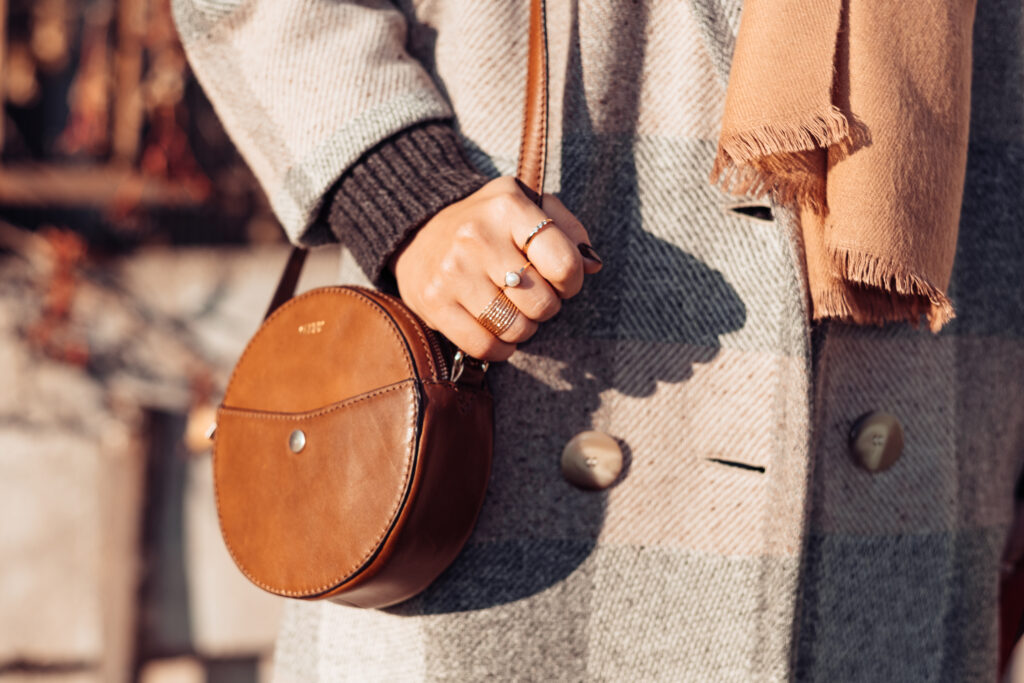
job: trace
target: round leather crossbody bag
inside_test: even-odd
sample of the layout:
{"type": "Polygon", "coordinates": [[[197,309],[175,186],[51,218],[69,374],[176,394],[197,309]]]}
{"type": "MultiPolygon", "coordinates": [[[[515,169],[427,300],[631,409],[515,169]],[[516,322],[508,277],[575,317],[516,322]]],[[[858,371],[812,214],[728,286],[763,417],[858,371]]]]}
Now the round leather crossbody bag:
{"type": "Polygon", "coordinates": [[[448,342],[428,328],[399,299],[364,288],[338,286],[317,289],[288,300],[270,315],[248,345],[234,371],[218,412],[214,448],[214,471],[218,512],[224,540],[235,563],[254,584],[277,595],[306,599],[329,598],[360,607],[380,607],[403,601],[427,587],[454,559],[472,531],[487,486],[492,454],[492,400],[482,381],[486,367],[462,357],[448,342]]]}

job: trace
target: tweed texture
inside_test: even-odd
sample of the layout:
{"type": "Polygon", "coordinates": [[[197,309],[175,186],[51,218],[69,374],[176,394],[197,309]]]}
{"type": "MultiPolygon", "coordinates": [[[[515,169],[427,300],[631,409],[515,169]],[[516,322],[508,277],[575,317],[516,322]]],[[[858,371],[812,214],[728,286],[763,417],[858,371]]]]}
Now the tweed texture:
{"type": "MultiPolygon", "coordinates": [[[[1024,418],[1009,398],[1024,388],[1021,208],[1015,203],[1024,172],[1021,97],[1000,97],[990,73],[1020,69],[1021,10],[1008,0],[983,0],[979,6],[974,106],[980,121],[1001,121],[1008,138],[973,138],[958,260],[950,287],[960,315],[937,336],[893,326],[873,329],[811,323],[800,223],[777,206],[770,221],[731,211],[737,200],[708,185],[740,3],[726,0],[575,1],[549,4],[552,117],[548,171],[552,188],[587,227],[606,267],[537,336],[490,373],[496,400],[496,446],[492,480],[477,528],[461,557],[423,595],[391,609],[362,611],[328,603],[289,602],[274,661],[275,681],[406,680],[991,680],[994,676],[996,562],[1009,516],[1012,482],[1024,450],[1024,418]],[[603,493],[580,491],[561,479],[560,449],[576,432],[595,427],[621,440],[628,461],[621,482],[603,493]],[[907,447],[892,470],[873,476],[852,467],[844,434],[865,409],[891,409],[906,425],[907,447]]],[[[463,147],[475,166],[491,177],[512,172],[518,147],[526,46],[526,2],[402,2],[399,15],[369,3],[249,2],[215,16],[186,0],[175,7],[188,53],[212,99],[247,158],[266,158],[275,138],[300,138],[335,166],[275,166],[266,189],[287,207],[316,206],[315,183],[286,183],[283,178],[330,176],[323,191],[366,151],[398,130],[450,110],[463,147]],[[306,101],[284,132],[246,97],[287,90],[296,58],[293,53],[345,51],[361,75],[340,80],[374,83],[397,63],[416,67],[386,91],[351,94],[324,108],[321,92],[306,101]],[[305,33],[275,28],[280,64],[265,59],[259,85],[230,82],[249,35],[272,30],[249,23],[268,12],[297,20],[305,11],[320,18],[305,33]],[[337,46],[348,11],[378,25],[337,46]]],[[[331,89],[340,78],[334,66],[308,63],[301,77],[331,89]]],[[[324,238],[311,218],[290,228],[309,243],[324,238]]],[[[351,258],[343,278],[362,278],[351,258]]]]}
{"type": "Polygon", "coordinates": [[[340,177],[339,171],[354,163],[370,147],[398,131],[427,119],[451,117],[451,110],[424,69],[404,52],[405,22],[401,13],[386,1],[339,3],[309,0],[258,3],[251,0],[173,3],[175,21],[193,68],[237,146],[266,191],[273,208],[291,238],[313,245],[334,240],[325,222],[314,220],[328,188],[340,177]],[[364,68],[368,54],[374,56],[375,68],[364,68]],[[330,83],[322,79],[326,73],[336,77],[330,83]],[[352,74],[352,78],[338,78],[338,74],[352,74]]]}

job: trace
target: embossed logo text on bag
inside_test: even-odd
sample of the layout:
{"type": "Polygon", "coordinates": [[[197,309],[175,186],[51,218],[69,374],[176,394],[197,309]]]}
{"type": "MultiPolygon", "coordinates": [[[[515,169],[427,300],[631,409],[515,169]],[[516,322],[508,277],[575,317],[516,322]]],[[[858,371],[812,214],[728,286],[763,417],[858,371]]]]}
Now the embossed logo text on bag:
{"type": "Polygon", "coordinates": [[[320,333],[323,329],[326,321],[320,320],[300,325],[298,329],[299,334],[306,335],[311,335],[320,333]]]}

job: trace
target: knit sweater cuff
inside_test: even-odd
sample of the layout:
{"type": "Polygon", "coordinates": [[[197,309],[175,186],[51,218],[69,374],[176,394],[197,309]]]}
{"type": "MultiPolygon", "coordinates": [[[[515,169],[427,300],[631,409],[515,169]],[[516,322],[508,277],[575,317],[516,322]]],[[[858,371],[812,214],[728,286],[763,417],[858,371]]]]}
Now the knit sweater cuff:
{"type": "Polygon", "coordinates": [[[489,178],[473,168],[463,155],[456,134],[450,125],[434,122],[411,127],[383,141],[368,152],[340,178],[326,199],[329,226],[337,238],[350,250],[358,264],[375,285],[390,288],[392,275],[387,268],[389,259],[417,229],[444,207],[467,196],[488,182],[489,178]]]}

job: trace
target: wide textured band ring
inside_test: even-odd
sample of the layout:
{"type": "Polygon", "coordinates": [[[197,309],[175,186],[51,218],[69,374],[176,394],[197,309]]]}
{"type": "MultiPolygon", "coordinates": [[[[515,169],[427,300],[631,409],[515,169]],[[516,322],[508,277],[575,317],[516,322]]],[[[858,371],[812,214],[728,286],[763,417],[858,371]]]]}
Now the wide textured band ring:
{"type": "Polygon", "coordinates": [[[510,328],[520,312],[502,290],[499,293],[477,317],[479,324],[496,336],[500,336],[510,328]]]}
{"type": "Polygon", "coordinates": [[[523,244],[522,251],[525,253],[530,243],[539,232],[548,225],[554,222],[552,218],[546,218],[539,223],[538,223],[527,237],[523,244]]]}
{"type": "Polygon", "coordinates": [[[521,268],[516,271],[507,271],[504,277],[505,286],[512,288],[519,286],[522,280],[521,276],[526,269],[532,265],[528,260],[521,268]]]}

